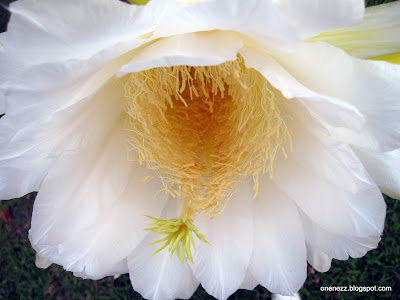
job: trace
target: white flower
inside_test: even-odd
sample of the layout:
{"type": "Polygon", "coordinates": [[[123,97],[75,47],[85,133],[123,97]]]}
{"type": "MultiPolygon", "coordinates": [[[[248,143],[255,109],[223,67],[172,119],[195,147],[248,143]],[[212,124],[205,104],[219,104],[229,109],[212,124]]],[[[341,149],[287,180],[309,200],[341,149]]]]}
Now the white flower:
{"type": "MultiPolygon", "coordinates": [[[[39,191],[34,207],[30,239],[39,256],[39,267],[53,262],[81,277],[95,279],[129,272],[133,288],[148,299],[190,298],[200,282],[208,293],[223,300],[239,288],[252,289],[259,283],[274,293],[290,295],[299,290],[306,278],[307,261],[319,271],[328,271],[332,258],[343,260],[363,255],[379,243],[385,216],[385,205],[378,186],[400,195],[400,67],[386,62],[359,59],[356,52],[347,52],[320,40],[310,39],[319,33],[360,23],[364,14],[363,0],[314,1],[220,0],[194,1],[151,0],[146,6],[136,6],[110,0],[34,0],[13,2],[8,31],[0,36],[0,113],[5,113],[0,122],[0,199],[19,197],[31,191],[39,191]],[[166,249],[152,256],[158,245],[147,246],[161,237],[144,229],[149,227],[149,220],[144,215],[163,219],[182,218],[176,222],[191,221],[212,245],[196,240],[196,247],[181,260],[166,249]],[[193,264],[187,260],[192,253],[193,264]]],[[[385,52],[363,52],[363,58],[392,53],[398,46],[399,17],[386,26],[381,13],[379,30],[395,38],[396,46],[385,52]]],[[[399,2],[390,7],[399,16],[399,2]]],[[[380,45],[379,34],[373,40],[380,45]]]]}

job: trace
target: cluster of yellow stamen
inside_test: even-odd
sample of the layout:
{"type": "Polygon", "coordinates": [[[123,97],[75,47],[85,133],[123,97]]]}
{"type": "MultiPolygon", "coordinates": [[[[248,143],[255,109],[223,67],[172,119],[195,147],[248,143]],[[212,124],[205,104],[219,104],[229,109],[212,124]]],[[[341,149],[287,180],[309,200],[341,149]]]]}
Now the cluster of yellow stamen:
{"type": "MultiPolygon", "coordinates": [[[[242,178],[253,178],[254,198],[258,193],[259,175],[267,173],[273,177],[273,163],[277,152],[281,151],[286,156],[285,145],[288,140],[291,148],[291,135],[280,112],[274,90],[261,74],[253,69],[247,69],[240,54],[237,59],[215,66],[187,66],[161,67],[131,74],[125,86],[127,99],[126,110],[129,116],[129,147],[138,155],[139,163],[145,163],[158,174],[164,186],[164,190],[172,196],[185,199],[180,219],[192,222],[197,214],[207,213],[214,217],[218,215],[229,201],[242,178]]],[[[158,219],[151,230],[166,234],[164,249],[168,244],[172,253],[180,242],[188,249],[189,232],[196,230],[187,223],[177,231],[172,230],[178,221],[173,219],[162,225],[158,219]],[[168,230],[161,229],[165,225],[168,230]]],[[[183,250],[177,253],[182,256],[185,251],[190,261],[188,252],[183,250]]]]}
{"type": "Polygon", "coordinates": [[[129,145],[138,152],[140,164],[145,162],[149,168],[155,170],[163,182],[166,192],[174,196],[182,196],[189,202],[188,211],[195,213],[208,213],[214,217],[222,210],[233,194],[242,176],[247,177],[251,176],[254,180],[254,191],[256,196],[258,189],[258,176],[266,172],[273,176],[273,162],[278,149],[286,155],[284,146],[290,135],[280,111],[271,86],[259,72],[246,68],[242,57],[238,56],[237,60],[228,62],[215,66],[193,67],[189,66],[162,67],[131,74],[126,87],[127,103],[126,110],[130,117],[129,134],[129,145]]]}

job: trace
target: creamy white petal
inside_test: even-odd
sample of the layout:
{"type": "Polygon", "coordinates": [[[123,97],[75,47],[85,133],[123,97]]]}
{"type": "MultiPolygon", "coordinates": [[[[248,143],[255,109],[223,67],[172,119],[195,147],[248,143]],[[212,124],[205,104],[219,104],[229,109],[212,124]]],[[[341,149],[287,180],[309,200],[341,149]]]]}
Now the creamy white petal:
{"type": "Polygon", "coordinates": [[[47,63],[65,62],[72,60],[86,60],[103,51],[115,47],[115,53],[108,58],[111,59],[139,46],[147,41],[141,37],[155,30],[159,21],[166,14],[170,13],[176,6],[175,2],[166,0],[160,1],[154,0],[145,6],[129,5],[120,1],[94,0],[81,1],[77,0],[66,1],[58,0],[38,0],[34,1],[20,1],[12,3],[10,7],[12,14],[8,27],[8,31],[0,36],[1,53],[0,58],[2,68],[0,76],[8,79],[12,78],[32,66],[47,63]]]}
{"type": "Polygon", "coordinates": [[[346,260],[350,257],[357,258],[364,256],[369,251],[376,248],[381,238],[379,234],[373,235],[366,237],[354,236],[346,234],[337,234],[327,231],[321,225],[316,223],[299,208],[298,210],[302,221],[302,225],[307,243],[310,246],[319,251],[324,253],[330,257],[341,260],[346,260]]]}
{"type": "Polygon", "coordinates": [[[286,296],[278,294],[272,294],[272,300],[301,300],[301,299],[298,293],[294,293],[294,295],[292,296],[286,296]]]}
{"type": "Polygon", "coordinates": [[[327,31],[309,40],[316,41],[325,41],[344,50],[355,57],[364,58],[369,58],[386,54],[400,52],[400,1],[373,6],[367,8],[362,23],[357,25],[335,30],[327,31]]]}
{"type": "Polygon", "coordinates": [[[235,60],[237,57],[237,53],[243,45],[243,43],[240,37],[231,32],[218,31],[200,32],[177,35],[161,39],[138,51],[134,57],[129,63],[122,66],[118,73],[118,77],[131,72],[137,72],[157,67],[167,67],[181,65],[202,66],[213,65],[217,65],[227,61],[235,60]]]}
{"type": "Polygon", "coordinates": [[[364,166],[376,184],[380,187],[383,192],[393,198],[400,199],[400,149],[395,150],[387,152],[379,152],[366,149],[359,147],[353,147],[355,152],[362,162],[364,166]]]}
{"type": "Polygon", "coordinates": [[[120,264],[134,248],[138,245],[145,235],[144,229],[149,221],[142,214],[159,216],[166,197],[153,198],[156,191],[162,189],[162,185],[156,180],[149,180],[142,182],[144,178],[152,174],[146,167],[140,167],[128,162],[123,140],[121,141],[118,134],[111,134],[101,144],[97,144],[88,150],[58,159],[55,166],[51,168],[40,190],[35,202],[30,233],[30,240],[35,250],[42,256],[62,266],[67,270],[85,274],[96,277],[100,276],[120,274],[128,272],[127,265],[120,264]],[[66,180],[69,184],[65,185],[66,180]]]}
{"type": "MultiPolygon", "coordinates": [[[[134,289],[140,293],[145,299],[186,299],[190,298],[198,287],[199,283],[194,276],[186,258],[183,265],[176,254],[171,257],[170,253],[167,248],[164,249],[155,255],[151,255],[163,244],[158,244],[148,245],[151,243],[163,237],[151,231],[128,257],[128,264],[131,282],[134,289]]],[[[177,205],[177,200],[171,197],[167,203],[160,217],[166,219],[175,218],[179,216],[181,205],[177,205]]],[[[150,219],[146,220],[150,223],[150,219]]]]}
{"type": "Polygon", "coordinates": [[[376,248],[383,229],[386,206],[378,188],[371,180],[359,159],[354,154],[350,147],[336,142],[330,138],[327,131],[303,109],[301,109],[300,104],[286,103],[285,110],[291,114],[297,125],[288,124],[293,132],[293,152],[288,154],[288,160],[278,155],[276,163],[280,168],[276,167],[273,179],[281,191],[293,199],[298,207],[306,240],[307,246],[312,252],[307,254],[311,264],[319,270],[326,270],[329,265],[329,257],[345,260],[350,256],[355,257],[360,257],[370,250],[376,248]]]}
{"type": "Polygon", "coordinates": [[[197,216],[195,223],[200,232],[204,233],[211,246],[196,239],[196,251],[193,253],[194,265],[191,266],[197,279],[208,293],[218,299],[226,299],[239,288],[245,278],[253,248],[253,209],[252,205],[253,199],[253,194],[250,188],[247,184],[241,184],[236,192],[222,213],[212,220],[206,215],[197,216]]]}
{"type": "Polygon", "coordinates": [[[311,266],[315,269],[320,272],[326,272],[330,269],[331,265],[332,258],[316,248],[306,243],[307,247],[307,259],[311,266]]]}
{"type": "Polygon", "coordinates": [[[357,107],[365,117],[366,122],[361,132],[348,127],[344,128],[331,128],[331,132],[338,139],[346,143],[353,144],[375,150],[388,151],[396,149],[400,147],[400,98],[400,73],[400,66],[384,62],[359,60],[349,55],[344,51],[322,42],[315,43],[305,43],[294,53],[276,57],[277,61],[284,66],[286,70],[302,84],[314,92],[333,98],[339,99],[357,107]]]}
{"type": "Polygon", "coordinates": [[[331,29],[344,27],[360,23],[363,18],[365,5],[363,0],[338,0],[334,1],[314,0],[302,0],[298,1],[284,0],[273,0],[276,6],[280,8],[282,12],[287,18],[290,23],[295,27],[302,39],[305,39],[321,32],[331,29]]]}
{"type": "Polygon", "coordinates": [[[294,28],[288,22],[285,17],[271,1],[259,0],[250,0],[246,1],[236,0],[210,0],[208,1],[202,1],[188,6],[184,6],[174,14],[161,20],[160,25],[155,33],[160,36],[170,36],[172,31],[175,34],[192,32],[216,30],[227,30],[239,32],[256,39],[265,47],[273,51],[293,49],[300,41],[294,28]]]}
{"type": "Polygon", "coordinates": [[[52,263],[51,261],[37,254],[36,253],[35,260],[35,264],[37,268],[47,269],[52,263]]]}
{"type": "Polygon", "coordinates": [[[253,68],[260,72],[279,92],[277,94],[282,93],[285,98],[303,102],[314,117],[318,118],[321,122],[330,124],[331,126],[346,127],[354,128],[356,130],[361,128],[364,123],[364,119],[362,115],[355,106],[335,98],[324,95],[311,90],[302,84],[267,53],[250,47],[245,47],[239,52],[245,59],[246,68],[253,68]]]}
{"type": "MultiPolygon", "coordinates": [[[[16,125],[16,118],[7,114],[0,119],[0,142],[4,145],[0,150],[0,198],[7,199],[21,196],[29,192],[38,190],[54,158],[67,153],[74,153],[97,141],[103,137],[105,131],[110,128],[123,111],[123,91],[120,80],[112,80],[107,83],[94,94],[84,98],[78,103],[48,114],[26,123],[22,121],[16,125]]],[[[28,111],[32,104],[28,104],[26,110],[28,111]]],[[[24,114],[19,117],[24,119],[24,114]]]]}
{"type": "Polygon", "coordinates": [[[301,222],[295,205],[288,197],[276,189],[268,176],[260,178],[259,192],[254,209],[255,218],[254,223],[254,245],[252,257],[250,263],[249,270],[255,279],[266,288],[273,293],[278,293],[284,295],[292,295],[301,288],[307,276],[307,268],[306,247],[301,222]]]}
{"type": "Polygon", "coordinates": [[[277,160],[273,180],[282,192],[286,193],[312,220],[329,232],[354,236],[379,236],[383,229],[386,207],[381,194],[375,183],[370,180],[361,163],[349,146],[334,141],[321,135],[314,137],[305,131],[301,125],[293,129],[294,136],[293,143],[293,152],[288,155],[288,159],[281,157],[277,160]],[[341,181],[337,176],[344,176],[349,179],[349,185],[342,187],[338,185],[341,181]],[[332,173],[341,168],[340,172],[332,173]],[[326,170],[332,172],[325,174],[326,170]],[[330,170],[329,165],[333,166],[330,170]]]}
{"type": "Polygon", "coordinates": [[[255,287],[259,285],[258,281],[254,278],[250,271],[247,271],[246,275],[243,281],[239,287],[239,289],[253,290],[255,287]]]}
{"type": "MultiPolygon", "coordinates": [[[[72,271],[96,277],[127,272],[127,266],[120,263],[144,237],[143,229],[147,222],[141,215],[146,213],[157,216],[161,211],[163,200],[153,200],[154,193],[162,187],[161,183],[149,181],[141,182],[144,177],[151,174],[145,166],[140,167],[128,160],[124,122],[125,118],[120,81],[116,80],[111,82],[91,98],[81,102],[51,117],[47,123],[40,124],[37,133],[27,130],[21,140],[27,139],[28,144],[24,144],[16,154],[15,162],[19,162],[18,156],[38,154],[34,161],[37,165],[52,159],[51,165],[43,183],[40,188],[34,207],[30,239],[33,246],[40,255],[72,271]]],[[[12,182],[7,183],[12,186],[12,182]]]]}

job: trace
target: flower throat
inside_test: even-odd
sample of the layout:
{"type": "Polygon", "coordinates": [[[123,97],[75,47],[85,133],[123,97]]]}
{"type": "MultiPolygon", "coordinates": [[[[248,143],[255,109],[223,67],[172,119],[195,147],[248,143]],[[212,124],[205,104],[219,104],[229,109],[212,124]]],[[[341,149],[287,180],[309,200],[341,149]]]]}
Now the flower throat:
{"type": "Polygon", "coordinates": [[[165,191],[174,197],[182,197],[184,201],[181,217],[193,221],[196,214],[206,213],[214,217],[220,213],[233,195],[241,179],[247,177],[253,180],[254,198],[257,194],[259,175],[267,173],[273,176],[273,162],[277,151],[282,151],[286,157],[285,145],[287,140],[291,141],[291,134],[287,128],[274,95],[273,89],[261,74],[253,69],[246,69],[243,59],[239,54],[238,59],[215,66],[205,66],[195,67],[187,66],[161,67],[131,74],[126,86],[126,110],[129,116],[129,145],[137,152],[139,161],[155,171],[162,181],[165,191]]]}

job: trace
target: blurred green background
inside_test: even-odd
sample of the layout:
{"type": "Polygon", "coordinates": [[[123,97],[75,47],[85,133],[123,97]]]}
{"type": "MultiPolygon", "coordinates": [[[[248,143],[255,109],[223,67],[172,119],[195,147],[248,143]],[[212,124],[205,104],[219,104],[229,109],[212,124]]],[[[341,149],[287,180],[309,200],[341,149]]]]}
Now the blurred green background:
{"type": "MultiPolygon", "coordinates": [[[[0,300],[13,299],[136,299],[143,299],[131,287],[128,275],[121,275],[118,279],[108,278],[96,281],[86,280],[74,277],[70,272],[64,271],[62,267],[53,265],[46,270],[38,269],[34,265],[35,254],[30,245],[28,238],[31,216],[35,192],[10,205],[9,216],[3,213],[0,226],[0,300]]],[[[400,202],[387,197],[385,197],[388,208],[384,232],[379,247],[360,259],[350,259],[346,261],[333,260],[331,269],[326,273],[317,272],[309,265],[308,270],[308,278],[300,292],[302,299],[400,299],[400,202]],[[346,285],[365,286],[391,286],[392,292],[320,292],[320,286],[348,286],[346,285]]],[[[239,290],[228,299],[270,299],[271,295],[267,290],[259,286],[252,291],[239,290]]],[[[1,5],[8,4],[10,0],[0,0],[0,30],[4,32],[9,14],[1,5]]],[[[191,299],[213,299],[200,286],[191,299]]],[[[367,1],[367,5],[374,5],[386,2],[393,2],[389,1],[367,1]]]]}

